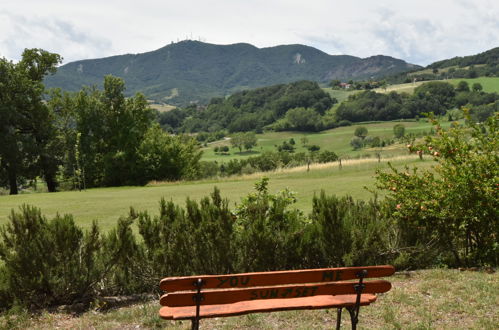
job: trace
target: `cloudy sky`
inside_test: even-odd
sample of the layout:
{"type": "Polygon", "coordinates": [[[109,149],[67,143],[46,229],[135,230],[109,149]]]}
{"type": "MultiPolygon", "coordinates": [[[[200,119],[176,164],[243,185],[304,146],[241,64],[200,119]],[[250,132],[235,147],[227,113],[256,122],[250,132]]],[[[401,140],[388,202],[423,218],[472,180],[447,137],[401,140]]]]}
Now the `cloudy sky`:
{"type": "Polygon", "coordinates": [[[471,55],[499,46],[499,0],[305,0],[144,0],[140,1],[134,0],[0,0],[0,57],[18,61],[23,48],[41,48],[63,55],[65,63],[80,59],[95,58],[127,53],[140,53],[157,49],[167,44],[188,38],[216,44],[226,44],[245,42],[261,47],[298,43],[315,47],[329,54],[347,54],[362,57],[380,54],[393,56],[416,64],[425,65],[435,61],[455,56],[471,55]]]}

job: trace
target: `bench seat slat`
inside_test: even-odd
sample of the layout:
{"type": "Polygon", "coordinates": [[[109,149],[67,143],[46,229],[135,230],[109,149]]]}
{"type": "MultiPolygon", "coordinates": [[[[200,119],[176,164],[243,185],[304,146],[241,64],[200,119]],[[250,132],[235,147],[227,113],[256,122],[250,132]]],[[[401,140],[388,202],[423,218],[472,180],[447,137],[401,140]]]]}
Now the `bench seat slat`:
{"type": "MultiPolygon", "coordinates": [[[[299,285],[292,285],[268,287],[264,287],[233,289],[217,289],[202,291],[203,299],[201,303],[202,306],[206,305],[227,304],[248,300],[274,300],[284,298],[288,299],[292,298],[324,295],[347,295],[356,293],[355,288],[357,282],[332,282],[328,283],[322,283],[299,285]]],[[[186,306],[195,306],[194,293],[190,292],[175,292],[163,295],[160,299],[161,305],[173,307],[186,306]]],[[[392,288],[390,282],[383,280],[373,280],[364,283],[363,293],[381,293],[389,291],[392,288]]]]}
{"type": "Polygon", "coordinates": [[[348,267],[313,269],[303,270],[283,271],[261,272],[236,274],[222,275],[207,275],[163,278],[160,283],[160,288],[164,291],[170,292],[179,291],[194,290],[193,282],[198,279],[204,280],[203,289],[218,288],[248,287],[278,285],[325,282],[345,280],[358,279],[357,274],[360,270],[367,270],[366,278],[377,277],[383,277],[393,275],[395,271],[394,267],[390,265],[384,265],[382,266],[348,267]]]}
{"type": "MultiPolygon", "coordinates": [[[[345,295],[339,296],[322,295],[318,296],[287,299],[255,300],[249,301],[243,301],[231,304],[205,305],[201,306],[200,311],[200,318],[206,318],[230,316],[234,316],[258,312],[283,311],[287,310],[308,309],[317,309],[330,308],[349,307],[355,305],[356,295],[345,295]]],[[[175,320],[190,319],[196,316],[196,310],[195,306],[189,306],[187,307],[162,307],[159,313],[161,318],[175,320]]],[[[363,306],[368,305],[376,300],[376,296],[371,294],[363,294],[359,304],[363,306]]]]}

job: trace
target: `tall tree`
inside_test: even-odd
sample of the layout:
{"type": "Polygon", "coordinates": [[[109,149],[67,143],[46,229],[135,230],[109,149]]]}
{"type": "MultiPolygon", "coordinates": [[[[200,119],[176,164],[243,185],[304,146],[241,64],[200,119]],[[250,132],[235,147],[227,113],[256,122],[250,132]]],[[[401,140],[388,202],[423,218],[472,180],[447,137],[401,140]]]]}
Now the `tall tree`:
{"type": "Polygon", "coordinates": [[[0,95],[1,111],[0,136],[3,142],[0,148],[1,165],[8,180],[11,194],[18,194],[18,178],[22,175],[33,177],[41,174],[45,178],[49,191],[55,191],[56,187],[55,176],[57,161],[52,157],[53,153],[49,150],[55,150],[54,143],[55,135],[50,112],[42,99],[45,89],[42,81],[47,74],[55,72],[57,64],[61,62],[61,57],[57,54],[52,53],[39,49],[25,49],[19,62],[15,64],[5,59],[0,59],[0,95]]]}

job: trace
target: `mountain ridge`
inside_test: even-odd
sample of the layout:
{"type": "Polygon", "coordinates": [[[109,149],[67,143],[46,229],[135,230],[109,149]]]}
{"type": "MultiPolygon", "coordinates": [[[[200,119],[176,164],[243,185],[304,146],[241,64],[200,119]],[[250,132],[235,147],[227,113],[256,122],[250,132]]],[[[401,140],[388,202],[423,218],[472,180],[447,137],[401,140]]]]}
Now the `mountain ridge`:
{"type": "Polygon", "coordinates": [[[185,104],[192,102],[206,102],[211,98],[217,96],[225,96],[241,90],[303,80],[308,80],[325,83],[333,79],[349,80],[374,79],[390,74],[408,71],[420,67],[395,58],[381,55],[373,56],[364,59],[349,55],[330,55],[313,47],[299,44],[283,45],[262,48],[246,43],[239,43],[227,45],[218,45],[189,40],[170,44],[156,50],[143,53],[116,55],[103,58],[82,60],[68,63],[60,67],[55,75],[47,77],[45,81],[47,87],[56,87],[75,92],[85,85],[89,86],[94,85],[101,86],[104,75],[109,74],[122,77],[126,82],[128,96],[140,91],[150,99],[160,103],[185,104]]]}

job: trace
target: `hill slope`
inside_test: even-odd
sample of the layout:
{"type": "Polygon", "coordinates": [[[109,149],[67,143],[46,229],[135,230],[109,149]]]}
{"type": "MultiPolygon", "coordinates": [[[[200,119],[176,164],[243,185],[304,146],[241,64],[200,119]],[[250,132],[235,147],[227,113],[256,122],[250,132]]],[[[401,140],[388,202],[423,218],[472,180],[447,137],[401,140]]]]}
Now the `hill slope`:
{"type": "Polygon", "coordinates": [[[346,55],[329,55],[314,48],[302,45],[285,45],[261,49],[248,44],[217,45],[188,40],[171,44],[157,50],[140,54],[129,54],[97,59],[77,61],[61,66],[56,74],[47,78],[45,82],[48,87],[60,87],[66,90],[78,90],[84,85],[101,85],[104,75],[110,74],[124,78],[127,84],[127,91],[130,95],[140,91],[150,99],[160,102],[176,104],[185,104],[189,102],[205,102],[212,97],[226,95],[240,90],[300,80],[310,80],[320,82],[326,82],[332,79],[340,79],[344,80],[374,78],[418,68],[401,60],[385,56],[375,56],[364,59],[346,55]]]}
{"type": "Polygon", "coordinates": [[[435,62],[422,69],[416,69],[409,72],[404,72],[398,73],[386,78],[391,83],[409,83],[415,81],[438,80],[458,78],[469,78],[471,79],[479,77],[499,77],[499,47],[497,47],[475,55],[460,57],[456,57],[435,62]]]}

